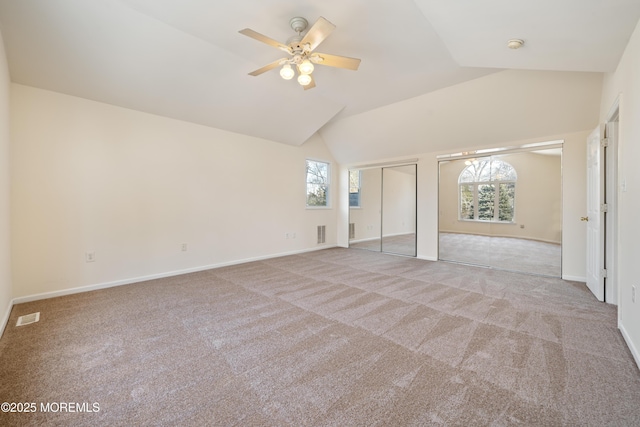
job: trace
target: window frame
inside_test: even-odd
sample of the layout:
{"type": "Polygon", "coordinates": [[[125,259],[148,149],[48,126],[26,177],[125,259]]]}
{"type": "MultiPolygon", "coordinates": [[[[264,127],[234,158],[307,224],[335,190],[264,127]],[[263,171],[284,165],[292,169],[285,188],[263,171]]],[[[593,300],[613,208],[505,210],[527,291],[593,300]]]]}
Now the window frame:
{"type": "Polygon", "coordinates": [[[332,165],[329,161],[311,158],[305,158],[305,208],[313,210],[316,209],[331,209],[331,181],[332,165]],[[309,185],[322,185],[319,183],[309,182],[309,164],[310,162],[323,164],[326,165],[327,173],[326,171],[325,194],[325,205],[309,205],[309,185]]]}
{"type": "Polygon", "coordinates": [[[467,165],[460,173],[458,179],[457,193],[458,207],[458,220],[468,222],[496,223],[505,224],[516,224],[516,199],[517,177],[517,172],[511,164],[503,160],[496,159],[480,160],[481,162],[500,162],[509,166],[514,173],[515,179],[504,180],[491,178],[490,180],[482,181],[465,181],[461,182],[461,176],[473,165],[467,165]],[[486,185],[493,187],[493,214],[491,219],[480,219],[480,211],[479,188],[479,187],[486,185]],[[511,220],[500,220],[500,197],[502,184],[513,184],[513,194],[511,210],[512,214],[511,220]],[[467,206],[463,201],[463,186],[468,188],[471,187],[472,200],[471,209],[470,209],[473,214],[473,218],[463,218],[463,205],[467,206]]]}
{"type": "Polygon", "coordinates": [[[349,208],[358,209],[362,208],[362,172],[361,168],[356,170],[349,170],[349,208]],[[355,172],[359,173],[358,174],[358,193],[351,193],[351,173],[355,172]],[[358,201],[357,205],[351,205],[351,194],[358,194],[358,201]]]}

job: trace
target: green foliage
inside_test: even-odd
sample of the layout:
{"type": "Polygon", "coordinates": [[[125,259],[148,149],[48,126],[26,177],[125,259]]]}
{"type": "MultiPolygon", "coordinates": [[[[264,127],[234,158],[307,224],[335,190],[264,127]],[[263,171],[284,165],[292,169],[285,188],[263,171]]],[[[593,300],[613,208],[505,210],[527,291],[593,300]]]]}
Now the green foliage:
{"type": "Polygon", "coordinates": [[[316,207],[321,206],[327,206],[327,188],[324,186],[315,186],[315,188],[310,189],[308,184],[307,199],[307,206],[312,206],[316,207]]]}
{"type": "Polygon", "coordinates": [[[514,222],[515,184],[517,177],[515,169],[508,163],[500,160],[483,159],[483,160],[472,159],[466,162],[467,166],[461,173],[459,177],[460,191],[460,218],[488,221],[514,222]],[[474,199],[477,193],[477,200],[474,199]]]}
{"type": "Polygon", "coordinates": [[[514,218],[514,211],[515,189],[515,183],[501,183],[499,187],[499,220],[502,221],[512,222],[514,218]]]}
{"type": "Polygon", "coordinates": [[[474,219],[475,212],[474,209],[474,187],[472,184],[460,185],[460,198],[461,202],[460,209],[460,213],[461,219],[465,219],[470,220],[474,219]]]}
{"type": "Polygon", "coordinates": [[[478,186],[478,219],[483,220],[492,220],[494,216],[495,185],[491,184],[482,184],[478,186]]]}

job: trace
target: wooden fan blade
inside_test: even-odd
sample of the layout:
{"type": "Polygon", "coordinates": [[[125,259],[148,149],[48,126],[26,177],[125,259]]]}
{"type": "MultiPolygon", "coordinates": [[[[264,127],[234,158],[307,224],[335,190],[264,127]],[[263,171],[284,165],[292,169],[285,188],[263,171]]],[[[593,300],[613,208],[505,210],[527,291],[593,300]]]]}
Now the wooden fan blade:
{"type": "Polygon", "coordinates": [[[315,63],[322,65],[347,69],[353,70],[357,70],[360,64],[361,60],[359,59],[335,55],[320,53],[315,53],[311,55],[310,60],[315,63]]]}
{"type": "Polygon", "coordinates": [[[254,31],[248,28],[241,30],[238,32],[247,36],[264,43],[269,45],[280,49],[286,52],[290,53],[289,47],[275,40],[254,31]]]}
{"type": "Polygon", "coordinates": [[[265,72],[277,67],[281,64],[283,60],[286,61],[286,58],[282,58],[269,64],[265,66],[250,73],[248,74],[253,76],[257,76],[265,72]]]}
{"type": "Polygon", "coordinates": [[[306,90],[316,87],[315,81],[313,77],[314,76],[309,76],[311,77],[311,82],[307,85],[302,87],[306,90]]]}
{"type": "Polygon", "coordinates": [[[303,47],[307,43],[309,43],[311,51],[315,49],[326,37],[328,37],[335,28],[335,25],[330,22],[324,18],[320,17],[309,30],[300,43],[303,47]]]}

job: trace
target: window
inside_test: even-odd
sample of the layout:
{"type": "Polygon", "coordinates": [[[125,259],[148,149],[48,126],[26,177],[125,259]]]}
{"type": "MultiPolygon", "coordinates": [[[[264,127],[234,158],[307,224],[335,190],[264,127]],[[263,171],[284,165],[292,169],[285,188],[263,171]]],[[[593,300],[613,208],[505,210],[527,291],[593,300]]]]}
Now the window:
{"type": "Polygon", "coordinates": [[[468,165],[461,173],[459,177],[459,220],[469,220],[503,222],[514,222],[515,206],[515,187],[517,176],[515,169],[508,163],[500,160],[482,160],[472,159],[464,163],[468,165]]]}
{"type": "Polygon", "coordinates": [[[360,207],[361,183],[361,170],[350,170],[349,173],[349,207],[360,207]]]}
{"type": "Polygon", "coordinates": [[[329,207],[329,195],[330,173],[330,167],[329,163],[311,160],[306,160],[306,207],[329,207]]]}

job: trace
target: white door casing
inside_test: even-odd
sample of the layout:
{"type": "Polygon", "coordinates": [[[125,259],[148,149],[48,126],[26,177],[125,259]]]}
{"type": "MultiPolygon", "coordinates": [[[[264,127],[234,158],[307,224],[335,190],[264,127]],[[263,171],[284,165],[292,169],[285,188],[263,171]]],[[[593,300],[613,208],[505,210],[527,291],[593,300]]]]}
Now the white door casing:
{"type": "Polygon", "coordinates": [[[605,276],[602,270],[604,263],[604,251],[600,240],[604,235],[604,224],[601,217],[601,209],[604,194],[603,183],[604,164],[602,157],[603,152],[601,145],[604,138],[604,125],[596,128],[587,138],[587,233],[586,268],[587,286],[599,301],[604,301],[604,284],[605,276]]]}
{"type": "Polygon", "coordinates": [[[605,202],[608,207],[606,215],[605,231],[606,241],[603,246],[605,253],[604,257],[607,274],[605,281],[605,302],[617,305],[619,304],[618,297],[617,270],[616,266],[617,254],[616,242],[618,241],[617,232],[618,181],[617,176],[618,119],[616,115],[616,119],[606,123],[606,138],[608,142],[605,158],[606,164],[605,202]]]}

